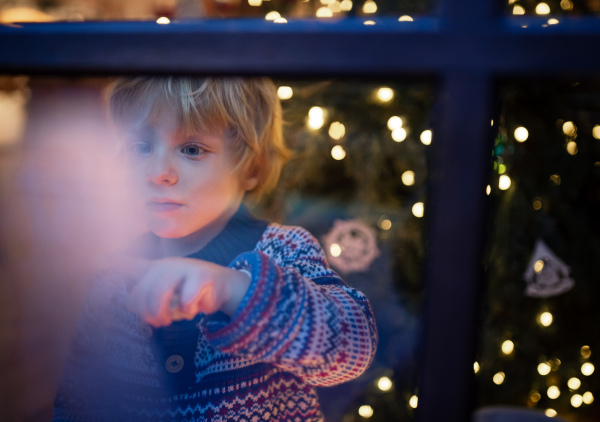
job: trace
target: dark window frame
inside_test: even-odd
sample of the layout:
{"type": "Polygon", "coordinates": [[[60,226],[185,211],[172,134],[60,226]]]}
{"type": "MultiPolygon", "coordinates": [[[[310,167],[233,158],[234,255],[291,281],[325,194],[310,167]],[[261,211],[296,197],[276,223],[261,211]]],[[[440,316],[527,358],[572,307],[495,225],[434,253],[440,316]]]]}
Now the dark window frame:
{"type": "Polygon", "coordinates": [[[496,98],[495,88],[502,79],[519,77],[592,76],[600,66],[600,55],[592,53],[600,42],[600,24],[595,17],[559,17],[559,25],[544,25],[547,17],[502,17],[499,0],[440,0],[433,16],[400,23],[396,18],[376,17],[374,26],[365,26],[362,18],[348,18],[338,22],[296,21],[280,24],[259,20],[194,21],[160,25],[150,22],[106,22],[0,25],[0,73],[12,74],[55,75],[87,75],[192,73],[310,77],[317,76],[403,78],[417,76],[431,77],[440,82],[440,101],[434,128],[435,136],[428,209],[428,240],[425,264],[426,301],[420,370],[418,420],[424,422],[464,422],[470,420],[475,400],[473,366],[478,336],[483,270],[481,264],[485,238],[486,204],[485,186],[488,182],[493,110],[496,98]],[[558,55],[562,51],[572,51],[575,47],[579,52],[562,61],[558,55]]]}

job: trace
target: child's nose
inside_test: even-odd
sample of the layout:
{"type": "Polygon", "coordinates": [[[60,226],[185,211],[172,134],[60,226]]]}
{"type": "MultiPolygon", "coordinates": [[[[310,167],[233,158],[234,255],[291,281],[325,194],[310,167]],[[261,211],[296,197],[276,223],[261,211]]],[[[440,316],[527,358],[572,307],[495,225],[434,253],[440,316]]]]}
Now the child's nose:
{"type": "Polygon", "coordinates": [[[175,168],[169,157],[165,154],[153,154],[152,158],[148,162],[146,170],[146,177],[149,182],[159,185],[170,185],[177,182],[177,173],[175,168]]]}

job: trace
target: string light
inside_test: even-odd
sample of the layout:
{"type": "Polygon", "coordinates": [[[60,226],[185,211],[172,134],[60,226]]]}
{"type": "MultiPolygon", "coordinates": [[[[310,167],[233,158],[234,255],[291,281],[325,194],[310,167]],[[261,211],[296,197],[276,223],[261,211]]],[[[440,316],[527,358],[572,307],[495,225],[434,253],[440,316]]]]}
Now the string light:
{"type": "Polygon", "coordinates": [[[351,10],[353,6],[353,2],[350,0],[342,0],[341,4],[340,5],[340,9],[343,11],[349,11],[351,10]]]}
{"type": "Polygon", "coordinates": [[[382,219],[379,223],[380,228],[384,230],[389,230],[392,226],[392,224],[390,220],[388,219],[382,219]]]}
{"type": "Polygon", "coordinates": [[[561,0],[560,5],[563,10],[568,11],[572,10],[573,8],[573,4],[571,0],[561,0]]]}
{"type": "Polygon", "coordinates": [[[500,385],[504,382],[505,378],[505,374],[502,372],[497,372],[493,377],[493,381],[496,385],[500,385]]]}
{"type": "Polygon", "coordinates": [[[315,106],[310,109],[308,115],[309,119],[308,120],[308,127],[314,130],[320,129],[324,125],[325,113],[324,109],[320,107],[315,106]]]}
{"type": "Polygon", "coordinates": [[[413,215],[418,218],[422,218],[424,215],[424,203],[422,202],[418,202],[413,205],[412,210],[413,215]]]}
{"type": "Polygon", "coordinates": [[[591,356],[591,350],[589,346],[586,345],[582,346],[582,347],[580,352],[583,357],[587,359],[588,358],[591,356]]]}
{"type": "Polygon", "coordinates": [[[525,10],[522,6],[518,5],[516,5],[513,7],[512,14],[515,15],[523,15],[525,14],[525,10]]]}
{"type": "Polygon", "coordinates": [[[592,404],[594,400],[593,394],[592,393],[588,391],[589,392],[585,392],[582,397],[585,404],[592,404]]]}
{"type": "Polygon", "coordinates": [[[593,129],[592,130],[592,134],[595,139],[600,139],[600,125],[595,125],[593,129]]]}
{"type": "Polygon", "coordinates": [[[563,133],[566,135],[571,136],[575,133],[576,129],[576,128],[573,122],[572,121],[568,121],[564,123],[562,127],[563,133]]]}
{"type": "Polygon", "coordinates": [[[572,396],[570,401],[571,405],[575,408],[577,408],[581,406],[583,402],[583,398],[581,395],[577,394],[576,394],[572,396]]]}
{"type": "Polygon", "coordinates": [[[581,367],[581,371],[583,375],[588,376],[592,375],[595,369],[593,364],[589,362],[585,362],[581,367]]]}
{"type": "Polygon", "coordinates": [[[281,15],[276,11],[270,11],[272,12],[268,12],[265,17],[265,20],[269,20],[273,21],[279,18],[281,18],[281,15]]]}
{"type": "Polygon", "coordinates": [[[346,156],[346,152],[342,146],[341,145],[337,145],[332,148],[331,153],[332,157],[336,160],[343,160],[346,156]]]}
{"type": "MultiPolygon", "coordinates": [[[[539,315],[539,322],[542,326],[547,327],[551,325],[553,321],[553,315],[549,312],[544,312],[539,315]]],[[[543,264],[541,268],[542,270],[543,268],[543,264]]]]}
{"type": "Polygon", "coordinates": [[[316,12],[316,17],[321,18],[329,18],[333,17],[333,13],[332,10],[327,7],[320,7],[316,12]]]}
{"type": "Polygon", "coordinates": [[[341,3],[337,0],[335,0],[330,3],[329,4],[327,7],[332,10],[333,13],[339,13],[341,10],[341,3]]]}
{"type": "Polygon", "coordinates": [[[410,397],[409,402],[409,406],[414,409],[416,409],[418,405],[418,396],[416,395],[414,395],[410,397]]]}
{"type": "Polygon", "coordinates": [[[573,141],[569,141],[571,142],[568,142],[566,147],[567,151],[570,155],[576,155],[578,151],[578,147],[576,142],[573,141]]]}
{"type": "Polygon", "coordinates": [[[371,20],[366,20],[368,21],[364,21],[363,24],[368,26],[370,25],[374,25],[376,24],[375,21],[371,20]]]}
{"type": "Polygon", "coordinates": [[[335,139],[333,140],[338,140],[342,138],[345,134],[345,126],[340,122],[335,121],[337,122],[332,122],[329,128],[328,132],[331,138],[335,139]]]}
{"type": "Polygon", "coordinates": [[[539,198],[535,198],[533,202],[533,206],[534,210],[540,210],[542,207],[542,203],[540,199],[539,198]]]}
{"type": "MultiPolygon", "coordinates": [[[[536,274],[540,274],[542,271],[544,267],[544,261],[542,260],[537,260],[534,264],[534,270],[536,274]]],[[[552,318],[551,314],[550,317],[550,323],[552,319],[552,318]]],[[[543,316],[540,316],[540,320],[541,318],[543,316]]],[[[541,314],[544,315],[546,314],[541,314]]],[[[543,322],[542,323],[543,325],[543,322]]]]}
{"type": "Polygon", "coordinates": [[[262,5],[262,0],[248,0],[248,3],[250,6],[257,7],[262,5]]]}
{"type": "Polygon", "coordinates": [[[478,362],[474,362],[474,366],[473,364],[474,369],[474,373],[478,373],[480,369],[480,366],[478,362]]]}
{"type": "Polygon", "coordinates": [[[381,87],[383,88],[379,88],[376,94],[377,98],[382,102],[388,102],[392,100],[394,96],[394,92],[391,88],[387,87],[381,87]]]}
{"type": "Polygon", "coordinates": [[[569,379],[567,383],[568,387],[572,390],[576,390],[581,386],[581,382],[578,378],[574,377],[573,377],[569,379]]]}
{"type": "Polygon", "coordinates": [[[388,119],[387,126],[392,131],[398,128],[402,127],[403,123],[402,119],[398,116],[393,116],[388,119]]]}
{"type": "Polygon", "coordinates": [[[554,174],[550,176],[550,180],[556,185],[560,185],[561,183],[561,179],[560,175],[556,174],[554,174]]]}
{"type": "Polygon", "coordinates": [[[535,10],[537,15],[545,15],[550,13],[550,8],[548,4],[541,2],[536,5],[536,9],[535,10]]]}
{"type": "Polygon", "coordinates": [[[407,133],[405,129],[401,127],[400,127],[393,130],[391,135],[393,140],[396,142],[401,142],[405,140],[407,136],[407,133]]]}
{"type": "Polygon", "coordinates": [[[539,374],[543,376],[547,375],[549,374],[551,370],[551,366],[548,364],[544,362],[543,362],[539,364],[537,368],[539,374]]]}
{"type": "Polygon", "coordinates": [[[490,195],[491,193],[491,187],[492,186],[488,185],[486,187],[486,195],[490,195]]]}
{"type": "Polygon", "coordinates": [[[360,408],[358,410],[359,415],[365,418],[369,418],[372,417],[374,412],[373,411],[372,407],[368,405],[362,405],[364,406],[360,406],[360,408]]]}
{"type": "Polygon", "coordinates": [[[561,394],[560,389],[556,386],[552,385],[554,386],[550,386],[547,391],[547,394],[550,399],[557,399],[560,395],[561,394]]]}
{"type": "Polygon", "coordinates": [[[525,142],[528,138],[528,130],[524,127],[519,127],[515,129],[514,133],[515,139],[519,142],[525,142]]]}
{"type": "Polygon", "coordinates": [[[406,171],[401,175],[401,179],[404,185],[409,186],[410,186],[414,185],[415,181],[415,175],[413,171],[409,170],[407,171],[406,171]]]}
{"type": "Polygon", "coordinates": [[[330,245],[330,252],[331,256],[335,257],[339,257],[341,255],[342,251],[340,244],[334,243],[330,245]]]}
{"type": "Polygon", "coordinates": [[[550,25],[555,25],[559,23],[558,19],[554,18],[552,18],[547,21],[547,23],[550,25]]]}
{"type": "Polygon", "coordinates": [[[367,2],[365,2],[362,9],[363,13],[367,14],[371,14],[376,13],[377,9],[377,5],[374,1],[370,0],[367,0],[367,2]]]}
{"type": "Polygon", "coordinates": [[[432,131],[430,130],[425,130],[421,133],[420,138],[421,142],[425,145],[430,145],[432,141],[432,131]]]}
{"type": "Polygon", "coordinates": [[[170,22],[170,19],[166,17],[159,17],[156,21],[157,24],[162,24],[162,25],[171,23],[170,22]]]}
{"type": "Polygon", "coordinates": [[[284,17],[280,17],[272,21],[275,23],[281,24],[282,23],[287,23],[287,19],[283,18],[284,17]]]}
{"type": "Polygon", "coordinates": [[[413,18],[411,16],[407,15],[402,15],[398,20],[398,21],[405,22],[412,22],[413,20],[413,18]]]}
{"type": "Polygon", "coordinates": [[[287,100],[293,97],[293,91],[291,87],[287,86],[280,86],[277,91],[278,98],[281,100],[287,100]]]}
{"type": "Polygon", "coordinates": [[[393,385],[391,380],[387,377],[381,377],[378,381],[378,388],[383,391],[389,391],[392,387],[393,385]]]}
{"type": "Polygon", "coordinates": [[[514,344],[511,340],[507,340],[503,342],[501,348],[502,352],[507,355],[511,354],[514,350],[514,344]]]}
{"type": "Polygon", "coordinates": [[[548,408],[547,410],[546,408],[545,415],[548,417],[554,417],[558,414],[557,413],[554,409],[550,408],[548,408]]]}
{"type": "Polygon", "coordinates": [[[499,189],[504,190],[506,190],[510,188],[511,184],[511,180],[509,176],[507,175],[501,175],[499,178],[499,189]]]}
{"type": "Polygon", "coordinates": [[[529,397],[531,401],[535,403],[539,401],[541,398],[541,396],[538,391],[535,390],[530,393],[530,397],[529,397]]]}

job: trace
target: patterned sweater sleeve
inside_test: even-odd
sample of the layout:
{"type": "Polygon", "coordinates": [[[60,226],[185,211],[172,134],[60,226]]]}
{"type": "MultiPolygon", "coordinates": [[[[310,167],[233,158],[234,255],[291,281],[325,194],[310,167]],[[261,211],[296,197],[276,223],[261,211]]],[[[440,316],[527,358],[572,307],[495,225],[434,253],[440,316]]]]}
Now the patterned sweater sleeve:
{"type": "Polygon", "coordinates": [[[303,228],[270,225],[263,236],[255,251],[242,254],[235,259],[231,267],[250,271],[252,281],[248,292],[234,317],[228,323],[208,322],[206,336],[213,346],[225,352],[242,356],[247,359],[273,363],[282,369],[296,374],[312,385],[331,386],[354,379],[366,370],[374,358],[377,342],[377,332],[372,311],[366,297],[361,293],[347,286],[336,273],[327,267],[323,252],[315,238],[303,228]]]}

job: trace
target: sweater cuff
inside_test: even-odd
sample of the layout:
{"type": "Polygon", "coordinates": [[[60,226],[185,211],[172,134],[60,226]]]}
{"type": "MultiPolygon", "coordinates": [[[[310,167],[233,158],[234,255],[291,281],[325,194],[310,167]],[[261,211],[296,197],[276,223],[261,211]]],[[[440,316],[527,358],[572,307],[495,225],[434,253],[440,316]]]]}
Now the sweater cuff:
{"type": "Polygon", "coordinates": [[[256,337],[264,328],[269,320],[268,316],[274,313],[277,305],[275,300],[270,300],[280,294],[281,287],[277,281],[279,277],[279,268],[271,262],[267,256],[259,252],[247,252],[238,256],[228,267],[235,269],[250,272],[251,280],[249,288],[235,314],[230,321],[218,317],[214,318],[208,317],[206,321],[206,338],[213,346],[227,353],[233,353],[241,350],[248,351],[249,347],[256,337]]]}

